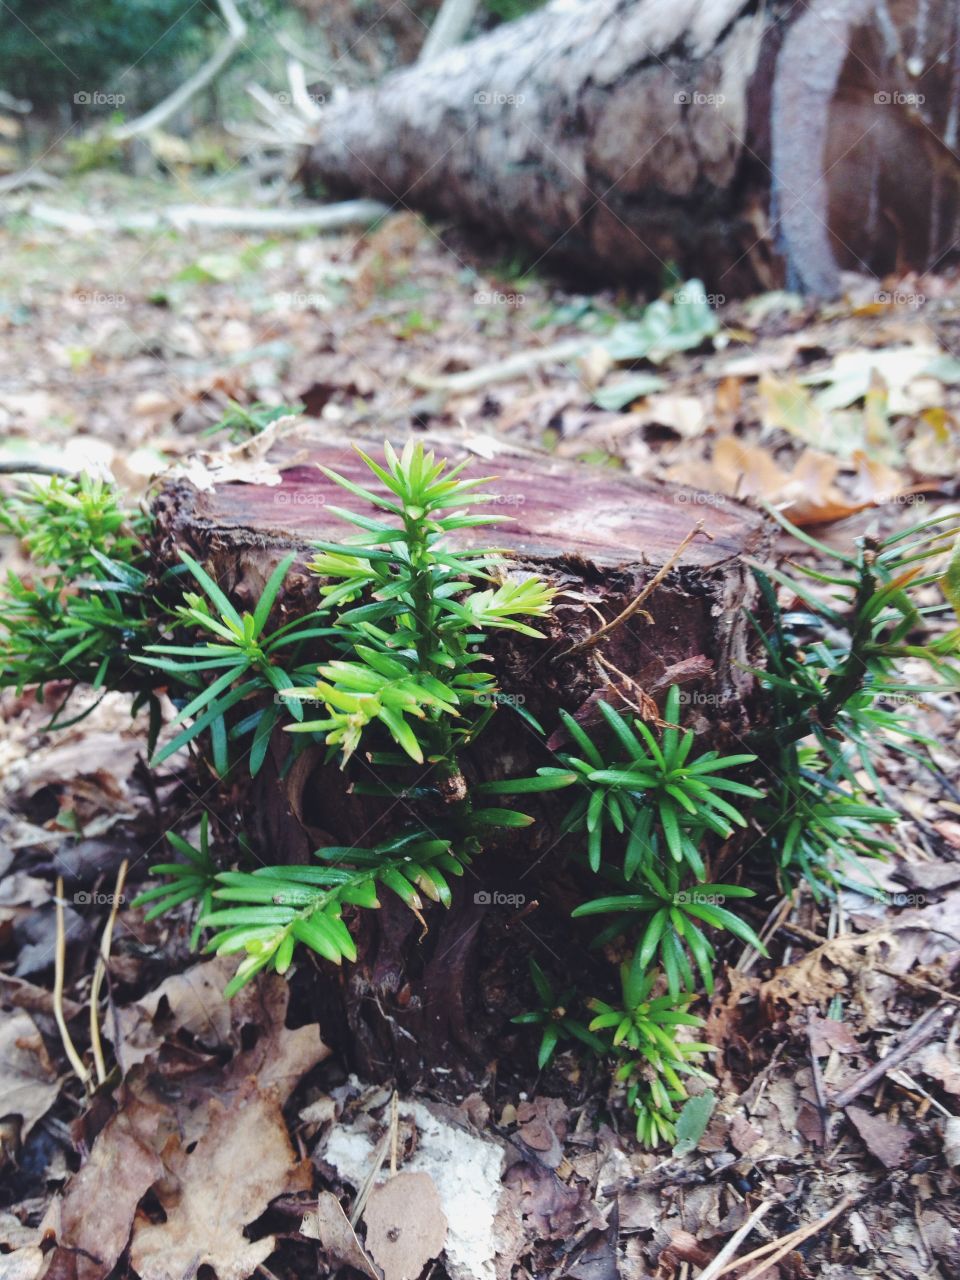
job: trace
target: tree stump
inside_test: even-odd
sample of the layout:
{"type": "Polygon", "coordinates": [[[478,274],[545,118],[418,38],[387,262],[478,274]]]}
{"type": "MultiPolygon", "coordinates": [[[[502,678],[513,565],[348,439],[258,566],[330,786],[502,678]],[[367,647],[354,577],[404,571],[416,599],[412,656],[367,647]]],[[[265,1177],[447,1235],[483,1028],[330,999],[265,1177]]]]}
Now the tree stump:
{"type": "MultiPolygon", "coordinates": [[[[473,781],[520,774],[553,760],[543,740],[508,704],[519,703],[554,734],[561,706],[595,729],[599,696],[621,706],[661,703],[671,683],[682,685],[685,721],[713,742],[729,742],[749,723],[751,632],[741,608],[752,596],[748,559],[763,559],[771,547],[770,521],[731,499],[673,486],[652,487],[616,472],[526,455],[474,460],[471,475],[495,474],[493,512],[512,517],[510,525],[457,531],[452,543],[503,547],[511,574],[537,572],[560,589],[551,621],[539,625],[545,639],[491,637],[489,650],[505,704],[464,764],[473,781]],[[700,520],[703,526],[637,613],[591,650],[567,652],[632,603],[700,520]]],[[[509,1017],[523,1008],[529,952],[548,969],[593,935],[568,916],[583,890],[556,854],[558,802],[545,795],[532,797],[535,826],[501,835],[458,883],[451,910],[430,907],[425,938],[415,917],[397,902],[358,915],[358,963],[341,973],[322,963],[307,975],[314,1017],[319,1009],[326,1036],[366,1078],[398,1078],[408,1087],[426,1072],[447,1072],[464,1088],[511,1043],[509,1017]]],[[[280,484],[232,482],[204,492],[184,478],[164,482],[155,499],[158,560],[173,565],[181,549],[200,560],[238,607],[252,609],[274,566],[293,549],[298,555],[276,607],[281,622],[316,605],[318,581],[305,571],[313,539],[341,540],[350,529],[327,512],[327,502],[359,509],[360,504],[317,470],[318,462],[364,483],[363,466],[346,445],[277,444],[270,459],[280,470],[280,484]]],[[[320,748],[309,748],[289,767],[291,736],[277,731],[266,767],[253,783],[238,765],[229,779],[231,813],[238,813],[265,863],[305,862],[323,844],[370,843],[384,834],[389,802],[351,794],[345,776],[320,748]]],[[[459,461],[455,449],[438,448],[459,461]]]]}

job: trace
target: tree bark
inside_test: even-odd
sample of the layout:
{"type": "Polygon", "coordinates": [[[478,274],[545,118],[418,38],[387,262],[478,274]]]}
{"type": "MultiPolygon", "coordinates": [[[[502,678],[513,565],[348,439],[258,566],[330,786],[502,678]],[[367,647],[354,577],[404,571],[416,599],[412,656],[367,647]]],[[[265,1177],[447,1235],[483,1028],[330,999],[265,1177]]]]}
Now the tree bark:
{"type": "MultiPolygon", "coordinates": [[[[495,473],[496,511],[515,518],[496,530],[496,543],[510,550],[510,572],[543,574],[562,590],[543,640],[492,637],[488,648],[506,701],[520,703],[552,732],[561,705],[602,734],[599,696],[622,706],[661,704],[670,683],[685,690],[685,722],[711,741],[731,743],[749,721],[751,633],[740,607],[752,596],[747,558],[763,558],[770,549],[769,521],[737,502],[676,487],[652,487],[614,473],[528,455],[475,461],[474,474],[495,473]],[[592,650],[565,652],[619,614],[671,558],[699,518],[705,525],[639,611],[592,650]]],[[[400,1076],[407,1084],[440,1067],[466,1084],[511,1042],[509,1016],[521,1010],[530,950],[548,968],[575,943],[585,951],[592,930],[574,927],[568,912],[584,892],[556,853],[562,798],[532,797],[537,823],[494,842],[458,884],[452,909],[429,909],[425,939],[414,916],[386,893],[382,911],[358,913],[360,961],[341,976],[319,967],[312,978],[310,1001],[323,1012],[325,1038],[343,1050],[354,1068],[376,1078],[400,1076]]],[[[317,461],[362,481],[355,454],[341,445],[318,443],[297,451],[281,443],[273,458],[282,469],[280,485],[231,483],[202,493],[186,480],[167,482],[155,498],[158,562],[172,565],[182,549],[199,559],[239,607],[252,608],[275,564],[292,549],[299,554],[277,607],[285,618],[313,606],[318,583],[303,568],[313,539],[339,540],[348,527],[328,516],[325,503],[354,504],[317,470],[317,461]]],[[[385,834],[383,802],[350,793],[336,763],[325,763],[323,748],[310,748],[289,768],[290,735],[279,732],[268,765],[252,785],[238,768],[231,779],[230,804],[272,862],[305,862],[321,844],[369,843],[385,834]]],[[[463,765],[473,781],[524,773],[553,759],[542,739],[505,705],[463,765]]],[[[459,531],[461,546],[485,542],[483,529],[459,531]]]]}
{"type": "Polygon", "coordinates": [[[957,141],[960,100],[960,8],[946,0],[778,0],[759,6],[748,0],[555,0],[545,8],[431,61],[394,73],[375,88],[349,93],[326,109],[304,169],[330,192],[366,194],[463,221],[528,245],[533,260],[549,259],[618,281],[661,282],[670,263],[724,297],[786,283],[828,296],[837,292],[841,268],[885,272],[942,267],[957,241],[960,204],[957,141]]]}

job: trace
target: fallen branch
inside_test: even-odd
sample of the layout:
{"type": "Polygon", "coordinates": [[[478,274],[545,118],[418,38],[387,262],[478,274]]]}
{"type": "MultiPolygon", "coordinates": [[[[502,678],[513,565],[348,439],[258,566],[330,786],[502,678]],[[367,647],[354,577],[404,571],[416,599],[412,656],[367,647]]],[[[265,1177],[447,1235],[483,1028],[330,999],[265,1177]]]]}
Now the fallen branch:
{"type": "Polygon", "coordinates": [[[594,336],[584,336],[518,353],[506,359],[453,374],[439,377],[414,373],[408,374],[408,381],[423,390],[444,392],[452,394],[465,394],[482,388],[491,383],[507,380],[523,375],[552,362],[574,359],[582,355],[592,347],[604,345],[594,336]]]}
{"type": "Polygon", "coordinates": [[[151,230],[165,223],[181,231],[199,226],[225,230],[281,233],[309,229],[321,232],[331,232],[354,228],[365,229],[390,212],[389,206],[373,200],[352,200],[325,206],[278,210],[199,205],[174,205],[155,212],[108,219],[101,216],[97,218],[37,202],[30,206],[29,215],[38,221],[75,234],[99,235],[151,230]]]}
{"type": "Polygon", "coordinates": [[[191,227],[212,227],[229,230],[290,231],[306,228],[321,231],[329,231],[355,227],[367,227],[391,211],[387,205],[375,200],[352,200],[325,206],[286,210],[264,209],[249,209],[200,205],[170,206],[162,215],[179,230],[191,227]]]}
{"type": "Polygon", "coordinates": [[[33,186],[54,189],[60,186],[60,181],[40,168],[32,166],[24,170],[4,175],[0,180],[0,194],[6,194],[24,187],[33,186]]]}
{"type": "Polygon", "coordinates": [[[742,1242],[773,1206],[778,1202],[774,1200],[769,1200],[761,1203],[735,1233],[730,1238],[708,1266],[698,1275],[697,1280],[714,1280],[726,1269],[725,1264],[731,1259],[742,1242]]]}
{"type": "Polygon", "coordinates": [[[145,114],[109,131],[110,136],[120,141],[126,141],[156,129],[183,107],[194,96],[215,79],[243,42],[247,28],[233,0],[217,0],[227,28],[227,35],[210,59],[172,93],[145,114]]]}
{"type": "Polygon", "coordinates": [[[461,42],[470,26],[478,6],[478,0],[444,0],[432,24],[418,58],[419,62],[426,62],[440,55],[461,42]]]}
{"type": "Polygon", "coordinates": [[[819,1232],[860,1198],[849,1194],[843,1197],[833,1209],[816,1221],[762,1246],[741,1258],[734,1259],[713,1273],[709,1280],[717,1280],[724,1275],[751,1262],[760,1259],[757,1266],[750,1270],[741,1280],[753,1280],[769,1268],[773,1267],[784,1257],[807,1239],[819,1232]]]}
{"type": "Polygon", "coordinates": [[[863,1092],[886,1075],[890,1069],[898,1066],[911,1056],[938,1031],[944,1015],[950,1009],[945,1005],[938,1005],[928,1010],[893,1049],[858,1078],[832,1098],[832,1105],[839,1110],[845,1108],[863,1092]]]}

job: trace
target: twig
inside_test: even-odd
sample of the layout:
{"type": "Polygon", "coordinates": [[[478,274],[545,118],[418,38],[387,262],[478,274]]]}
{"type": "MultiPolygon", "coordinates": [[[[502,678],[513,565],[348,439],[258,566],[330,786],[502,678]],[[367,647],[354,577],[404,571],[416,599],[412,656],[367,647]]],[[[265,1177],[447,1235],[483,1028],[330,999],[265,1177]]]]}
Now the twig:
{"type": "Polygon", "coordinates": [[[350,1226],[356,1228],[364,1210],[368,1198],[387,1153],[391,1139],[391,1133],[388,1128],[374,1154],[373,1164],[358,1193],[354,1206],[350,1215],[350,1226]]]}
{"type": "MultiPolygon", "coordinates": [[[[761,940],[765,947],[782,926],[785,917],[796,905],[792,895],[786,897],[771,910],[760,933],[761,940]]],[[[754,965],[760,954],[752,944],[747,944],[734,967],[736,971],[747,973],[754,965]]]]}
{"type": "Polygon", "coordinates": [[[210,226],[223,230],[286,231],[304,229],[323,231],[357,227],[366,228],[390,212],[389,206],[379,201],[367,199],[357,199],[340,202],[325,206],[290,209],[256,209],[199,205],[185,205],[171,206],[163,211],[163,218],[180,230],[196,226],[205,227],[210,226]]]}
{"type": "Polygon", "coordinates": [[[17,461],[0,462],[0,475],[31,474],[64,477],[71,477],[75,475],[74,471],[57,465],[38,462],[17,461]]]}
{"type": "Polygon", "coordinates": [[[398,1142],[399,1130],[398,1095],[395,1089],[392,1096],[390,1114],[390,1174],[392,1178],[397,1172],[398,1142]]]}
{"type": "Polygon", "coordinates": [[[745,1238],[777,1202],[776,1200],[769,1200],[761,1203],[735,1233],[730,1238],[706,1268],[698,1275],[697,1280],[715,1280],[745,1238]]]}
{"type": "Polygon", "coordinates": [[[469,28],[478,6],[478,0],[444,0],[431,26],[418,58],[418,62],[427,62],[439,56],[460,43],[469,28]]]}
{"type": "Polygon", "coordinates": [[[934,1097],[910,1074],[900,1069],[892,1069],[888,1074],[888,1080],[910,1093],[916,1093],[947,1118],[953,1118],[954,1114],[934,1097]]]}
{"type": "Polygon", "coordinates": [[[805,1240],[818,1233],[856,1201],[857,1197],[847,1194],[841,1200],[832,1210],[816,1221],[762,1246],[741,1258],[735,1259],[729,1262],[711,1276],[710,1280],[717,1280],[729,1272],[757,1259],[763,1260],[739,1280],[753,1280],[764,1271],[773,1266],[805,1240]]]}
{"type": "Polygon", "coordinates": [[[945,1005],[938,1005],[928,1010],[893,1049],[858,1078],[832,1098],[832,1106],[842,1110],[868,1088],[882,1078],[891,1068],[899,1066],[934,1035],[947,1009],[945,1005]]]}
{"type": "Polygon", "coordinates": [[[193,97],[216,77],[233,56],[242,43],[247,31],[246,24],[236,7],[234,0],[217,0],[227,29],[226,36],[210,59],[172,93],[146,113],[109,131],[110,135],[119,141],[125,141],[156,129],[179,110],[193,97]]]}
{"type": "Polygon", "coordinates": [[[64,889],[62,876],[57,876],[55,904],[56,922],[55,970],[53,1000],[54,1014],[65,1053],[74,1071],[85,1088],[89,1087],[90,1073],[77,1050],[67,1026],[63,1008],[63,996],[66,950],[66,940],[64,920],[64,889]]]}
{"type": "Polygon", "coordinates": [[[811,1005],[807,1010],[807,1032],[812,1075],[821,1127],[823,1142],[825,1147],[828,1141],[828,1132],[830,1115],[829,1106],[823,1075],[814,1042],[815,1023],[816,1009],[811,1005]]]}
{"type": "Polygon", "coordinates": [[[579,642],[559,655],[560,658],[574,655],[588,650],[594,647],[636,614],[655,589],[660,585],[696,536],[704,530],[704,520],[698,520],[693,529],[688,532],[666,562],[629,605],[616,617],[584,640],[579,642]]]}
{"type": "Polygon", "coordinates": [[[876,963],[873,967],[879,972],[891,977],[914,989],[935,995],[942,1001],[960,1005],[960,997],[933,984],[908,974],[902,974],[876,963]]]}
{"type": "Polygon", "coordinates": [[[318,120],[322,115],[322,111],[319,105],[310,95],[307,87],[305,70],[302,62],[297,57],[290,57],[287,62],[287,74],[293,104],[306,120],[318,120]]]}
{"type": "Polygon", "coordinates": [[[527,374],[545,364],[576,359],[593,347],[602,345],[602,341],[592,337],[582,336],[516,353],[502,360],[452,374],[437,376],[410,372],[406,380],[422,390],[456,394],[467,394],[495,382],[507,380],[527,374]]]}
{"type": "Polygon", "coordinates": [[[99,996],[109,959],[112,935],[120,904],[128,868],[128,860],[124,858],[119,868],[115,888],[113,902],[103,934],[91,984],[90,999],[90,1037],[98,1083],[103,1085],[108,1074],[102,1048],[98,1010],[99,996]]]}

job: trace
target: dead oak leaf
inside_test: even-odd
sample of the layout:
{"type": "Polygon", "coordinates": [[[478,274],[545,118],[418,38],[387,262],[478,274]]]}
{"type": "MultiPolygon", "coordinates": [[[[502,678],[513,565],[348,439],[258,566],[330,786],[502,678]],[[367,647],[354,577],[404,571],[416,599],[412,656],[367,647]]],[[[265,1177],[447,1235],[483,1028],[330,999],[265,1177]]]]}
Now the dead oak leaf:
{"type": "Polygon", "coordinates": [[[912,1135],[907,1129],[881,1115],[875,1115],[863,1108],[850,1106],[845,1109],[846,1115],[873,1156],[887,1169],[893,1169],[904,1163],[912,1140],[912,1135]]]}
{"type": "Polygon", "coordinates": [[[364,1214],[367,1231],[366,1241],[367,1249],[384,1274],[384,1280],[417,1280],[427,1262],[437,1257],[444,1248],[447,1235],[447,1222],[435,1183],[428,1173],[399,1173],[371,1191],[364,1214]]]}
{"type": "Polygon", "coordinates": [[[3,1016],[0,1026],[0,1115],[21,1117],[21,1141],[51,1107],[59,1091],[60,1083],[39,1030],[29,1014],[22,1010],[3,1016]]]}
{"type": "Polygon", "coordinates": [[[108,1121],[97,1138],[86,1162],[69,1183],[60,1212],[58,1263],[73,1280],[102,1280],[113,1268],[128,1242],[138,1202],[165,1170],[155,1147],[166,1117],[164,1110],[133,1100],[108,1121]]]}
{"type": "Polygon", "coordinates": [[[157,987],[134,1004],[116,1007],[111,1020],[111,1034],[125,1070],[137,1065],[159,1050],[167,1037],[186,1032],[198,1043],[212,1049],[227,1044],[231,1025],[230,1006],[222,993],[237,967],[235,957],[216,957],[211,960],[199,963],[180,973],[171,974],[157,987]]]}
{"type": "Polygon", "coordinates": [[[251,1082],[234,1096],[229,1107],[210,1101],[208,1128],[190,1153],[178,1142],[165,1148],[164,1157],[169,1177],[156,1189],[167,1220],[161,1224],[141,1221],[135,1225],[130,1254],[131,1264],[142,1280],[189,1280],[203,1264],[212,1268],[220,1280],[245,1280],[275,1249],[275,1238],[271,1236],[252,1242],[244,1234],[244,1228],[261,1216],[274,1197],[310,1186],[309,1168],[300,1162],[290,1142],[279,1104],[273,1093],[263,1093],[251,1082]]]}

